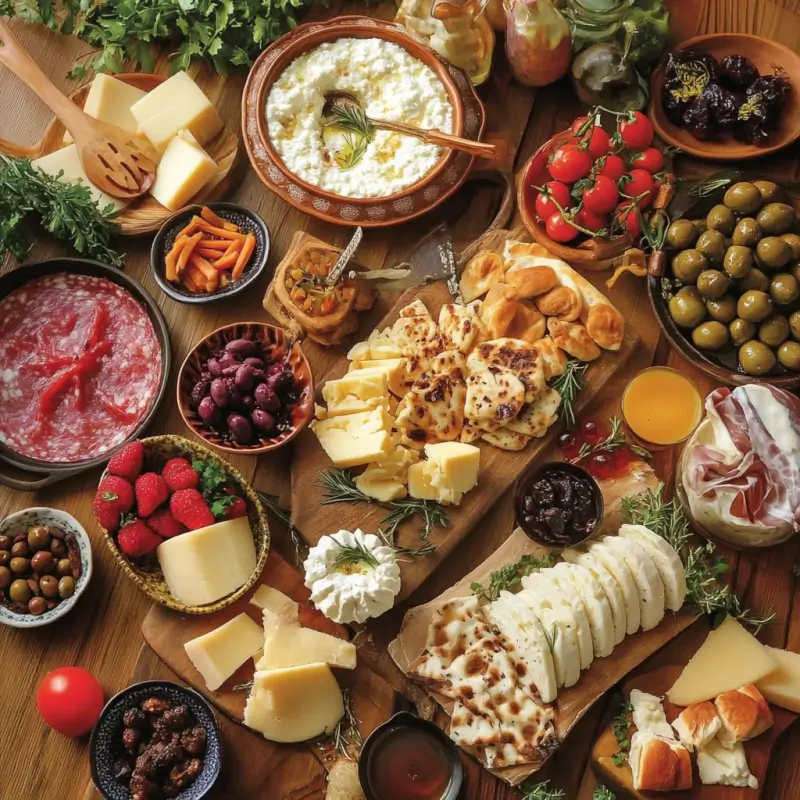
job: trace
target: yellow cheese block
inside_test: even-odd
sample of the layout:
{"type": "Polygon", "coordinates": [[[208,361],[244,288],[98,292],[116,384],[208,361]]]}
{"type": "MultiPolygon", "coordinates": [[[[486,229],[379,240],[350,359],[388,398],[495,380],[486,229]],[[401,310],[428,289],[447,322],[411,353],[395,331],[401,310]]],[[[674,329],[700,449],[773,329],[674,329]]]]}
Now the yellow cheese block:
{"type": "Polygon", "coordinates": [[[369,497],[381,502],[389,502],[393,500],[401,499],[405,497],[407,493],[405,484],[393,479],[371,479],[363,474],[355,477],[355,484],[358,489],[369,497]]]}
{"type": "Polygon", "coordinates": [[[425,446],[425,453],[428,460],[437,464],[443,484],[456,495],[462,495],[469,491],[477,485],[480,459],[480,449],[472,445],[458,442],[445,442],[436,444],[429,444],[425,446]]]}
{"type": "Polygon", "coordinates": [[[169,143],[158,166],[155,180],[150,190],[151,196],[172,212],[178,210],[184,206],[211,180],[217,175],[218,169],[216,164],[201,147],[181,136],[175,136],[169,143]]]}
{"type": "Polygon", "coordinates": [[[176,73],[167,80],[148,93],[131,107],[131,112],[137,123],[138,130],[146,135],[157,149],[163,152],[172,138],[182,129],[186,128],[191,132],[201,145],[205,145],[222,130],[223,124],[215,108],[203,92],[186,72],[181,71],[176,73]]]}
{"type": "Polygon", "coordinates": [[[381,406],[387,407],[388,396],[387,381],[386,376],[378,372],[363,375],[359,372],[349,373],[340,379],[327,382],[322,390],[323,398],[327,404],[327,416],[332,417],[361,412],[381,406]]]}
{"type": "Polygon", "coordinates": [[[391,358],[393,359],[371,360],[371,359],[358,362],[352,362],[351,365],[349,375],[366,375],[372,373],[380,373],[386,375],[388,385],[396,378],[398,374],[402,369],[404,359],[400,358],[391,358]]]}
{"type": "Polygon", "coordinates": [[[769,649],[763,646],[732,617],[726,617],[718,628],[710,632],[704,643],[686,666],[674,685],[667,693],[670,702],[680,706],[686,706],[714,698],[722,692],[738,689],[746,684],[757,683],[778,666],[778,662],[769,649]]]}
{"type": "Polygon", "coordinates": [[[244,710],[244,723],[270,740],[285,743],[304,741],[333,731],[344,714],[344,707],[342,693],[328,665],[322,663],[255,673],[254,684],[244,710]]]}
{"type": "Polygon", "coordinates": [[[389,456],[392,446],[391,428],[393,421],[384,407],[379,407],[370,411],[335,417],[323,420],[315,420],[310,426],[317,436],[321,445],[336,466],[345,467],[364,465],[374,461],[379,461],[389,456]]]}
{"type": "Polygon", "coordinates": [[[262,647],[264,639],[262,628],[243,612],[221,626],[201,636],[187,642],[184,646],[187,654],[195,667],[202,676],[209,690],[216,690],[243,664],[262,647]]]}
{"type": "Polygon", "coordinates": [[[297,602],[278,590],[264,584],[262,584],[256,591],[250,600],[250,604],[254,605],[262,610],[268,610],[277,616],[289,621],[297,622],[299,615],[299,606],[297,602]]]}
{"type": "Polygon", "coordinates": [[[435,469],[435,465],[426,461],[422,461],[409,466],[408,471],[408,491],[410,496],[417,499],[441,501],[440,494],[434,486],[432,480],[432,474],[435,469]]]}
{"type": "MultiPolygon", "coordinates": [[[[88,92],[83,109],[86,114],[94,118],[117,126],[122,129],[131,133],[138,133],[138,125],[130,110],[133,105],[145,96],[146,92],[104,73],[97,73],[88,92]]],[[[73,141],[70,133],[66,130],[63,141],[67,144],[73,141]]]]}
{"type": "Polygon", "coordinates": [[[370,344],[366,341],[355,343],[347,353],[347,358],[352,362],[350,369],[358,368],[359,362],[370,358],[370,344]]]}
{"type": "Polygon", "coordinates": [[[419,452],[400,445],[395,445],[389,457],[381,461],[369,464],[360,477],[368,481],[377,481],[396,480],[402,483],[407,482],[408,468],[419,460],[419,452]]]}
{"type": "Polygon", "coordinates": [[[757,681],[756,685],[767,700],[779,706],[800,714],[800,654],[784,650],[772,648],[766,648],[768,652],[775,660],[779,666],[757,681]]]}
{"type": "Polygon", "coordinates": [[[187,605],[202,605],[211,603],[235,591],[248,581],[256,568],[256,553],[251,528],[247,517],[225,521],[203,528],[176,536],[163,542],[157,549],[156,554],[170,592],[178,601],[187,605]]]}

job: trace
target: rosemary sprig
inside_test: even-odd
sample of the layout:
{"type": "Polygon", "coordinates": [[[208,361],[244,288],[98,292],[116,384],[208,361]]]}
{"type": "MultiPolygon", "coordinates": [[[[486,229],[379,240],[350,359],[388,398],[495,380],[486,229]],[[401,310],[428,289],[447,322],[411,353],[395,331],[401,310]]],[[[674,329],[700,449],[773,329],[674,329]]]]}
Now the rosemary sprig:
{"type": "Polygon", "coordinates": [[[334,102],[331,107],[331,122],[340,129],[357,134],[368,142],[374,137],[376,128],[368,119],[362,107],[354,103],[334,102]]]}
{"type": "Polygon", "coordinates": [[[369,142],[367,139],[362,136],[351,133],[345,133],[344,138],[344,146],[335,153],[333,157],[336,164],[341,170],[348,170],[354,168],[361,160],[366,152],[369,142]]]}
{"type": "Polygon", "coordinates": [[[612,720],[611,729],[620,750],[611,757],[616,767],[620,767],[627,763],[631,744],[628,734],[630,724],[629,715],[633,710],[633,706],[628,702],[623,702],[621,706],[619,714],[612,720]]]}
{"type": "Polygon", "coordinates": [[[570,463],[577,464],[591,455],[601,452],[612,452],[622,447],[627,447],[637,455],[646,459],[651,457],[651,453],[647,450],[634,444],[628,444],[621,419],[615,416],[610,421],[610,432],[603,440],[593,445],[584,442],[576,456],[570,459],[570,463]]]}
{"type": "Polygon", "coordinates": [[[556,558],[552,553],[548,553],[542,558],[531,555],[523,555],[517,562],[504,566],[490,574],[488,582],[485,586],[478,582],[473,582],[470,587],[472,592],[488,601],[496,600],[502,590],[510,590],[520,585],[522,578],[537,570],[552,566],[556,558]]]}
{"type": "Polygon", "coordinates": [[[549,630],[543,626],[543,631],[550,651],[553,656],[555,655],[555,646],[558,635],[558,630],[554,622],[549,630]]]}
{"type": "Polygon", "coordinates": [[[340,550],[334,561],[334,567],[348,568],[361,564],[366,564],[374,569],[378,567],[379,563],[373,554],[364,545],[359,542],[352,546],[348,546],[342,545],[333,534],[331,538],[340,545],[340,550]]]}
{"type": "Polygon", "coordinates": [[[345,688],[342,693],[343,697],[344,714],[331,735],[333,747],[341,756],[349,760],[355,760],[363,742],[363,738],[358,726],[358,720],[353,712],[350,691],[345,688]]]}
{"type": "Polygon", "coordinates": [[[727,187],[734,182],[734,178],[730,176],[724,177],[712,178],[701,181],[692,186],[689,192],[689,196],[701,198],[707,197],[722,189],[727,187]]]}
{"type": "Polygon", "coordinates": [[[561,407],[560,412],[567,428],[570,429],[574,427],[576,422],[575,407],[578,397],[584,387],[583,377],[589,364],[573,359],[569,359],[564,373],[555,380],[552,385],[561,396],[561,407]]]}
{"type": "Polygon", "coordinates": [[[562,800],[565,796],[563,791],[550,787],[550,780],[535,784],[523,784],[520,788],[522,795],[521,800],[562,800]]]}
{"type": "Polygon", "coordinates": [[[622,516],[626,522],[644,525],[666,539],[680,555],[686,572],[687,596],[692,606],[700,613],[713,615],[716,625],[728,614],[741,622],[754,628],[757,635],[764,626],[773,622],[777,616],[773,610],[760,615],[742,607],[739,599],[729,585],[719,580],[729,568],[722,556],[715,556],[716,546],[711,542],[694,545],[689,521],[675,501],[663,502],[662,495],[664,486],[660,483],[656,488],[632,497],[622,498],[622,516]]]}
{"type": "Polygon", "coordinates": [[[233,691],[249,691],[253,689],[254,683],[254,679],[250,679],[252,680],[243,683],[235,684],[232,688],[233,691]]]}
{"type": "Polygon", "coordinates": [[[595,788],[591,797],[591,800],[616,800],[616,796],[611,790],[604,786],[599,786],[595,788]]]}

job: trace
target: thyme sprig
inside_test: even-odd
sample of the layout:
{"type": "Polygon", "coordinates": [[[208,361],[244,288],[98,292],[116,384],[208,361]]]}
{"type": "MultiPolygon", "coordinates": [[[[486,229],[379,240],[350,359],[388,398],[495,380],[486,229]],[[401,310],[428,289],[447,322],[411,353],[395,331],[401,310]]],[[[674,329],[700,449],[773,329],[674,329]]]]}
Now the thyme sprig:
{"type": "Polygon", "coordinates": [[[613,763],[618,767],[624,766],[627,762],[631,744],[630,739],[628,734],[630,725],[629,715],[633,710],[632,704],[628,702],[623,702],[617,716],[612,720],[611,729],[620,750],[612,756],[613,763]]]}
{"type": "Polygon", "coordinates": [[[591,800],[616,800],[616,796],[611,790],[604,786],[599,786],[594,789],[591,800]]]}
{"type": "Polygon", "coordinates": [[[570,463],[577,464],[593,454],[603,452],[612,452],[626,446],[637,455],[646,459],[651,458],[652,454],[647,450],[637,445],[628,443],[621,419],[615,416],[610,421],[610,430],[608,435],[601,441],[595,444],[583,442],[577,455],[570,459],[570,463]]]}
{"type": "Polygon", "coordinates": [[[562,800],[565,796],[564,791],[550,787],[550,780],[534,784],[523,784],[520,788],[522,795],[521,800],[562,800]]]}
{"type": "Polygon", "coordinates": [[[501,591],[513,589],[521,584],[522,578],[537,570],[552,566],[555,561],[555,556],[551,553],[547,553],[543,558],[531,555],[523,555],[517,562],[506,565],[492,572],[486,585],[476,582],[471,583],[470,589],[473,593],[490,602],[496,600],[499,596],[501,591]]]}
{"type": "Polygon", "coordinates": [[[565,372],[553,382],[552,387],[557,390],[561,397],[560,413],[567,428],[572,429],[576,423],[576,407],[577,400],[585,385],[583,379],[589,363],[581,362],[576,359],[568,359],[565,372]]]}

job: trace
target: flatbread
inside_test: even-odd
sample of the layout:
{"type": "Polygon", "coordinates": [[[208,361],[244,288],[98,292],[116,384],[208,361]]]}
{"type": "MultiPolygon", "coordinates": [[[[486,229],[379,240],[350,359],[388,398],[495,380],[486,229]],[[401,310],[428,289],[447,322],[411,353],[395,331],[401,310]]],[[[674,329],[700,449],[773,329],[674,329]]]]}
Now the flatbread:
{"type": "Polygon", "coordinates": [[[514,420],[509,421],[505,427],[509,431],[531,437],[540,438],[545,435],[550,426],[556,422],[559,408],[561,403],[561,396],[556,390],[548,387],[531,403],[525,406],[514,420]]]}
{"type": "Polygon", "coordinates": [[[456,350],[465,354],[469,352],[479,332],[478,315],[473,307],[455,304],[446,304],[441,307],[438,323],[443,348],[447,350],[456,350]]]}
{"type": "Polygon", "coordinates": [[[515,316],[518,298],[518,292],[512,287],[501,283],[495,285],[490,289],[483,302],[481,319],[492,339],[504,337],[515,316]]]}
{"type": "Polygon", "coordinates": [[[467,365],[471,372],[496,367],[501,367],[517,375],[525,388],[525,402],[529,403],[534,401],[538,395],[542,393],[546,387],[544,367],[537,349],[526,341],[503,337],[479,345],[471,352],[467,360],[467,365]]]}
{"type": "Polygon", "coordinates": [[[525,401],[525,387],[517,375],[504,367],[491,366],[484,369],[471,370],[466,382],[466,401],[464,412],[466,419],[473,421],[491,420],[496,422],[503,423],[517,416],[525,401]]]}
{"type": "Polygon", "coordinates": [[[548,331],[555,345],[578,360],[586,362],[594,360],[600,356],[601,350],[591,338],[583,325],[563,321],[551,316],[548,320],[548,331]]]}
{"type": "Polygon", "coordinates": [[[464,421],[464,413],[466,398],[466,390],[461,372],[455,371],[449,374],[441,374],[422,378],[415,382],[398,406],[395,426],[413,440],[431,443],[458,440],[464,421]]]}
{"type": "Polygon", "coordinates": [[[498,254],[487,251],[480,251],[468,262],[461,275],[459,288],[463,300],[468,303],[488,292],[493,285],[502,281],[505,272],[503,260],[498,254]]]}

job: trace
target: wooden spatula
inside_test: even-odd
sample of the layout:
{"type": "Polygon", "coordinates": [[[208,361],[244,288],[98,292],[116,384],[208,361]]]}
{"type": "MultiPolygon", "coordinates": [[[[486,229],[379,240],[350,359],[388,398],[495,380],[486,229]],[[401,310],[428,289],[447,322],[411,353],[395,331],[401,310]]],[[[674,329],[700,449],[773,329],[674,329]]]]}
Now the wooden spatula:
{"type": "Polygon", "coordinates": [[[92,184],[110,196],[122,199],[132,199],[143,195],[153,183],[159,158],[156,150],[144,136],[127,132],[117,126],[94,119],[82,111],[67,97],[61,93],[12,34],[7,23],[0,18],[0,62],[31,88],[67,128],[72,136],[84,171],[92,184]]]}

